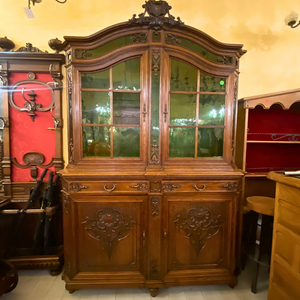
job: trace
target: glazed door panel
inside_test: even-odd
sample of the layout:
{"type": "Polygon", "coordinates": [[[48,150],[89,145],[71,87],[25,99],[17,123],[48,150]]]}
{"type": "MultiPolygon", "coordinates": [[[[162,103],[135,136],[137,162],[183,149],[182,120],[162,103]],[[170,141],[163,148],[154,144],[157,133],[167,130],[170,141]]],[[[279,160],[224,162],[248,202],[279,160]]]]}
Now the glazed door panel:
{"type": "Polygon", "coordinates": [[[89,196],[87,202],[83,196],[74,201],[77,218],[76,226],[77,244],[78,254],[77,252],[78,269],[76,273],[86,273],[84,272],[102,273],[114,271],[123,271],[127,273],[144,274],[143,267],[143,256],[145,244],[145,239],[144,206],[146,197],[142,196],[126,197],[118,196],[111,199],[108,197],[89,196]]]}
{"type": "Polygon", "coordinates": [[[165,206],[167,215],[165,225],[168,233],[167,264],[166,272],[170,275],[172,271],[179,270],[196,270],[201,273],[201,270],[206,269],[206,270],[220,268],[229,270],[232,274],[234,266],[233,260],[235,232],[236,225],[234,215],[236,212],[236,207],[235,198],[230,194],[225,195],[221,194],[210,195],[209,194],[195,194],[167,196],[165,199],[165,206]]]}

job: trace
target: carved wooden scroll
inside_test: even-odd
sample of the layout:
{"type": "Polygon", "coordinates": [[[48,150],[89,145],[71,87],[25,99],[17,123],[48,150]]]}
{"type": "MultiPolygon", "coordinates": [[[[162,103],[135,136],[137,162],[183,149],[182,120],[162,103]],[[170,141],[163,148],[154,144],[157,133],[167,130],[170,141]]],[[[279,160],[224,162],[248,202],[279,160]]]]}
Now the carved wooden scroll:
{"type": "Polygon", "coordinates": [[[125,238],[129,235],[130,231],[135,223],[132,219],[132,217],[127,217],[119,210],[111,207],[107,207],[100,210],[92,217],[86,217],[86,220],[81,224],[84,224],[89,236],[96,240],[100,241],[102,247],[106,252],[110,260],[110,258],[119,241],[125,238]]]}
{"type": "Polygon", "coordinates": [[[212,212],[207,208],[202,206],[198,206],[187,210],[183,210],[175,214],[175,218],[174,222],[181,233],[186,237],[190,239],[190,241],[196,252],[198,257],[200,253],[205,246],[208,240],[219,232],[223,220],[220,219],[221,215],[213,216],[212,212]]]}

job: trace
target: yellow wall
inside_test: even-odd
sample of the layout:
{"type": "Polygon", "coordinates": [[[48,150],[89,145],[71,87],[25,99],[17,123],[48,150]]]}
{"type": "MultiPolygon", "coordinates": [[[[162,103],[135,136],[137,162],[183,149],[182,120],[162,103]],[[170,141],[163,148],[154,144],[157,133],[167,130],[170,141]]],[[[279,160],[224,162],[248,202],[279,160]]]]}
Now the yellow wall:
{"type": "MultiPolygon", "coordinates": [[[[179,16],[185,24],[198,28],[216,39],[226,43],[236,43],[243,44],[248,53],[241,59],[240,72],[239,98],[253,95],[290,89],[299,88],[300,58],[300,28],[292,29],[284,24],[284,17],[293,10],[300,14],[300,0],[217,0],[213,1],[201,0],[169,0],[168,3],[173,7],[171,12],[175,17],[179,16]]],[[[145,0],[70,0],[65,4],[59,4],[54,0],[45,0],[31,8],[36,18],[28,19],[23,9],[27,4],[27,0],[0,0],[0,18],[1,22],[0,37],[6,36],[15,42],[16,47],[24,46],[27,41],[42,50],[52,51],[48,46],[48,40],[56,37],[62,40],[63,36],[74,35],[90,35],[108,26],[125,21],[132,17],[133,13],[139,14],[143,11],[142,6],[145,0]]]]}
{"type": "MultiPolygon", "coordinates": [[[[300,0],[221,0],[210,1],[204,0],[167,0],[172,7],[171,14],[175,17],[179,16],[185,24],[195,27],[205,32],[221,42],[244,44],[244,48],[248,51],[241,59],[240,70],[239,98],[260,94],[299,88],[300,84],[300,28],[292,29],[285,25],[283,19],[293,10],[300,14],[300,0]]],[[[36,18],[28,19],[23,8],[27,6],[27,0],[0,0],[0,18],[1,22],[0,37],[6,36],[16,44],[16,48],[24,46],[26,42],[31,42],[35,47],[52,52],[48,45],[48,40],[56,37],[63,40],[63,36],[83,36],[90,35],[104,28],[114,24],[126,21],[136,14],[143,12],[144,0],[70,0],[65,4],[59,4],[54,0],[45,0],[31,8],[36,18]]]]}

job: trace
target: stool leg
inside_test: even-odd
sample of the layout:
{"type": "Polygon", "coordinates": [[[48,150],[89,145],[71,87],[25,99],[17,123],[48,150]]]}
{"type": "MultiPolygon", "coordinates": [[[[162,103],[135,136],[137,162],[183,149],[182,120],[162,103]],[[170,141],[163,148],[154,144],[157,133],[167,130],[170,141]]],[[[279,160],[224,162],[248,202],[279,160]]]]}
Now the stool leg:
{"type": "Polygon", "coordinates": [[[257,280],[258,276],[259,267],[259,263],[256,263],[259,261],[260,257],[260,252],[261,240],[260,242],[261,236],[261,231],[262,227],[263,215],[262,214],[258,214],[257,224],[256,229],[256,237],[254,254],[255,268],[253,273],[252,280],[251,289],[252,293],[256,293],[257,280]]]}

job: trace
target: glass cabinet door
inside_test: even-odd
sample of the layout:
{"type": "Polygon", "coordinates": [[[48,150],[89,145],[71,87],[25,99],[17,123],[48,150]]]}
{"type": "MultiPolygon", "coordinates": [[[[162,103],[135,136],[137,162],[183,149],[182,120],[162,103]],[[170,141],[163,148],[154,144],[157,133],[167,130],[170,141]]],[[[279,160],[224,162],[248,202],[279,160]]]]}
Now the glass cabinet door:
{"type": "Polygon", "coordinates": [[[170,109],[169,128],[169,158],[189,158],[212,157],[222,157],[223,151],[224,121],[226,78],[213,77],[205,74],[190,65],[175,59],[171,59],[170,85],[169,98],[170,109]]]}
{"type": "MultiPolygon", "coordinates": [[[[164,72],[160,74],[168,74],[169,88],[169,107],[168,132],[160,137],[159,119],[165,119],[164,102],[160,95],[159,76],[152,76],[151,98],[153,103],[149,103],[151,131],[151,142],[155,141],[158,147],[160,139],[168,140],[167,149],[161,149],[162,152],[168,152],[168,158],[218,158],[223,156],[225,102],[226,90],[226,78],[216,77],[206,74],[199,69],[173,57],[170,61],[170,73],[164,72]]],[[[82,132],[82,158],[141,158],[141,152],[141,62],[141,58],[134,58],[115,65],[106,70],[94,73],[81,73],[82,132]]]]}
{"type": "Polygon", "coordinates": [[[81,73],[82,129],[82,141],[83,157],[122,158],[140,158],[140,130],[141,126],[140,117],[140,96],[141,92],[140,75],[140,58],[135,58],[121,63],[107,70],[96,73],[81,73]]]}

